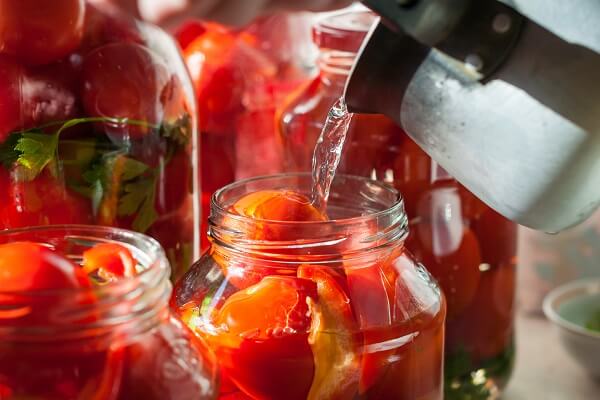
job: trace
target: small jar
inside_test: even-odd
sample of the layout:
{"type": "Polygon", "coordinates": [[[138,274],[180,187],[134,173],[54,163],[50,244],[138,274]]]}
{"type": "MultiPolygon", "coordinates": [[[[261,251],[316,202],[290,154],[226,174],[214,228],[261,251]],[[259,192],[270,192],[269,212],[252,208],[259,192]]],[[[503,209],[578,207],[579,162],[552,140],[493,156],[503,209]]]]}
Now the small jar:
{"type": "Polygon", "coordinates": [[[305,195],[310,195],[312,180],[308,173],[256,178],[238,182],[219,190],[212,198],[209,235],[211,248],[176,285],[172,305],[195,332],[208,341],[220,360],[222,372],[221,400],[242,394],[251,399],[380,399],[384,398],[441,400],[443,396],[442,362],[443,358],[445,302],[440,290],[428,273],[403,247],[407,232],[407,222],[400,196],[393,188],[364,178],[337,175],[333,184],[328,209],[329,220],[314,222],[286,222],[248,218],[232,212],[231,208],[242,196],[262,190],[288,190],[305,195]]]}
{"type": "MultiPolygon", "coordinates": [[[[513,335],[517,226],[488,207],[461,185],[432,159],[399,127],[385,116],[355,114],[351,123],[338,172],[368,177],[393,185],[403,196],[411,230],[406,246],[438,281],[446,296],[448,307],[446,334],[446,388],[448,397],[461,398],[475,392],[480,393],[482,398],[495,398],[507,382],[511,372],[514,358],[513,335]]],[[[321,20],[314,28],[314,38],[321,51],[319,76],[282,107],[280,122],[280,130],[286,153],[287,171],[310,171],[313,150],[330,107],[341,96],[358,49],[375,18],[370,12],[350,12],[321,20]]]]}
{"type": "Polygon", "coordinates": [[[196,151],[197,144],[195,100],[187,71],[173,39],[158,28],[136,20],[112,8],[81,0],[45,2],[27,0],[3,3],[0,25],[0,159],[0,230],[51,224],[91,224],[125,228],[149,234],[161,242],[172,265],[174,277],[182,275],[199,253],[199,206],[196,151]]]}
{"type": "Polygon", "coordinates": [[[11,230],[0,233],[0,244],[24,241],[40,243],[57,250],[75,263],[81,263],[83,252],[99,243],[114,243],[127,247],[138,262],[138,275],[101,286],[24,292],[0,292],[0,398],[4,400],[33,399],[58,400],[82,399],[106,400],[110,399],[181,400],[215,399],[218,391],[218,370],[214,354],[201,339],[197,337],[169,312],[168,302],[172,289],[169,279],[170,269],[164,252],[156,241],[140,234],[113,228],[73,226],[57,226],[11,230]]]}

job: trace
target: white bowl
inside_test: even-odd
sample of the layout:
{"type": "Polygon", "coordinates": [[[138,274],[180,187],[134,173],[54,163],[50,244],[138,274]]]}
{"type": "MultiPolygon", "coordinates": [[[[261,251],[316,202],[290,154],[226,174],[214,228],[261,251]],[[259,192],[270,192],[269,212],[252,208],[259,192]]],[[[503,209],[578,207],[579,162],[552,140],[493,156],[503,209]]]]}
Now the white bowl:
{"type": "Polygon", "coordinates": [[[558,287],[550,292],[544,299],[543,309],[546,316],[557,327],[560,338],[564,346],[572,357],[594,377],[600,377],[600,333],[585,328],[586,321],[596,312],[600,309],[600,279],[588,279],[571,282],[558,287]]]}

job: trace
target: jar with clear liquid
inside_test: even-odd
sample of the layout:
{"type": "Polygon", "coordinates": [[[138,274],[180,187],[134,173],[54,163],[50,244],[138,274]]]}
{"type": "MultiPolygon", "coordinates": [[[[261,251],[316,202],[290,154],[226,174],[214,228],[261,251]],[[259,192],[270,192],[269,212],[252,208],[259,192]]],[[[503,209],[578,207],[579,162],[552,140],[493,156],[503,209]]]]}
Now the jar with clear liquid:
{"type": "MultiPolygon", "coordinates": [[[[513,334],[517,229],[515,224],[502,217],[479,200],[455,180],[414,143],[394,122],[382,115],[362,115],[356,114],[351,122],[338,172],[368,177],[385,182],[397,188],[404,198],[411,232],[405,245],[440,283],[448,302],[446,338],[446,398],[461,398],[466,395],[476,395],[483,399],[493,398],[499,394],[510,376],[514,358],[513,334]]],[[[320,75],[281,108],[279,115],[279,126],[286,153],[287,171],[306,171],[311,169],[312,152],[330,107],[342,96],[345,83],[358,49],[374,19],[369,12],[354,12],[330,17],[314,27],[314,40],[321,49],[320,75]]]]}
{"type": "Polygon", "coordinates": [[[382,183],[359,177],[337,176],[331,188],[326,215],[315,208],[309,200],[312,188],[312,178],[308,173],[271,176],[240,181],[218,191],[212,198],[209,236],[212,247],[176,285],[172,305],[187,324],[211,345],[220,361],[222,373],[220,399],[363,399],[442,400],[445,303],[441,290],[429,274],[404,248],[407,224],[402,201],[396,190],[382,183]]]}

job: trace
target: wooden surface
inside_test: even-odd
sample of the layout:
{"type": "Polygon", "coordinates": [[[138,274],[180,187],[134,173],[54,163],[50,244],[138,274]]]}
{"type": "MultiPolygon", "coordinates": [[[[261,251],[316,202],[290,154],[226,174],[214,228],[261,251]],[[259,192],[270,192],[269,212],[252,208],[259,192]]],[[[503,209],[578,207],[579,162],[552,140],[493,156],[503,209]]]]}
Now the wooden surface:
{"type": "Polygon", "coordinates": [[[562,346],[552,325],[542,316],[533,317],[520,314],[517,318],[517,360],[514,373],[502,400],[600,400],[600,382],[593,379],[574,361],[562,346]]]}

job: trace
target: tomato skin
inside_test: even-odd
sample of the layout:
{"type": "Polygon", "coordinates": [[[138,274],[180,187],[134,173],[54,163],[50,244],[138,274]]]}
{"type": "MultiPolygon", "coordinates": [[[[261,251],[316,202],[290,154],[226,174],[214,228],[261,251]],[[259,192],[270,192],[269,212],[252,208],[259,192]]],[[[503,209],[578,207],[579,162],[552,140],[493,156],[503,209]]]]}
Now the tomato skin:
{"type": "Polygon", "coordinates": [[[235,125],[235,115],[242,110],[242,98],[244,86],[243,76],[239,67],[233,61],[235,51],[238,42],[236,34],[226,27],[215,23],[201,23],[201,27],[192,27],[190,32],[200,32],[200,28],[204,28],[204,32],[189,43],[184,49],[184,57],[192,78],[198,99],[198,105],[199,127],[201,132],[209,132],[213,134],[233,134],[235,125]]]}
{"type": "Polygon", "coordinates": [[[52,289],[65,289],[91,286],[86,274],[82,270],[60,255],[49,248],[40,244],[29,242],[15,242],[11,243],[0,244],[0,283],[3,291],[9,292],[52,289]]]}
{"type": "Polygon", "coordinates": [[[17,61],[10,57],[0,55],[0,143],[4,142],[11,132],[35,127],[53,121],[61,121],[74,117],[78,110],[78,105],[76,93],[78,84],[77,79],[77,73],[68,62],[61,62],[34,68],[21,66],[17,61]]]}
{"type": "MultiPolygon", "coordinates": [[[[301,194],[287,190],[264,190],[248,194],[240,198],[230,209],[231,213],[251,218],[255,220],[250,224],[241,224],[239,229],[243,231],[252,230],[245,233],[249,239],[256,240],[282,241],[296,239],[298,235],[297,228],[289,226],[269,223],[260,220],[297,222],[298,221],[325,221],[326,217],[310,203],[309,199],[301,194]]],[[[239,288],[245,288],[257,283],[266,275],[285,274],[285,271],[279,271],[275,268],[262,265],[258,260],[222,260],[219,254],[214,253],[213,256],[227,278],[233,285],[239,288]]],[[[291,254],[294,250],[287,249],[282,252],[291,254]]]]}
{"type": "Polygon", "coordinates": [[[136,262],[128,248],[121,245],[113,243],[101,243],[85,251],[83,255],[83,261],[82,265],[84,270],[87,274],[98,272],[110,278],[116,279],[135,276],[136,272],[135,268],[136,262]]]}
{"type": "Polygon", "coordinates": [[[127,15],[116,9],[104,4],[101,9],[94,5],[87,3],[85,13],[85,23],[82,43],[82,47],[79,52],[85,55],[91,50],[106,44],[113,43],[124,42],[142,44],[144,41],[141,34],[137,28],[135,19],[127,15]]]}
{"type": "Polygon", "coordinates": [[[227,333],[208,337],[222,362],[224,373],[241,389],[247,394],[257,399],[271,399],[278,398],[305,399],[311,384],[314,372],[313,357],[308,341],[308,333],[311,323],[307,302],[307,298],[317,298],[316,285],[309,280],[294,277],[268,276],[255,285],[230,296],[220,309],[214,322],[215,326],[228,326],[227,333]],[[278,307],[271,306],[278,303],[278,307]]]}
{"type": "Polygon", "coordinates": [[[28,0],[0,0],[0,52],[13,55],[27,64],[45,64],[59,59],[69,54],[79,46],[83,33],[85,6],[84,0],[58,0],[50,1],[28,0]]]}
{"type": "MultiPolygon", "coordinates": [[[[45,170],[32,181],[22,181],[14,179],[7,174],[0,174],[0,181],[3,175],[6,182],[4,199],[0,194],[0,229],[5,229],[52,224],[92,224],[92,211],[90,201],[64,187],[62,182],[45,170]]],[[[4,169],[0,165],[0,170],[4,169]]]]}
{"type": "MultiPolygon", "coordinates": [[[[160,96],[170,78],[167,67],[164,62],[147,47],[132,43],[114,43],[97,48],[86,56],[83,65],[83,86],[82,97],[85,110],[89,116],[100,117],[125,118],[155,125],[160,123],[163,119],[164,111],[160,96]]],[[[145,136],[151,129],[147,126],[120,125],[105,123],[106,130],[119,136],[139,139],[145,136]]]]}

